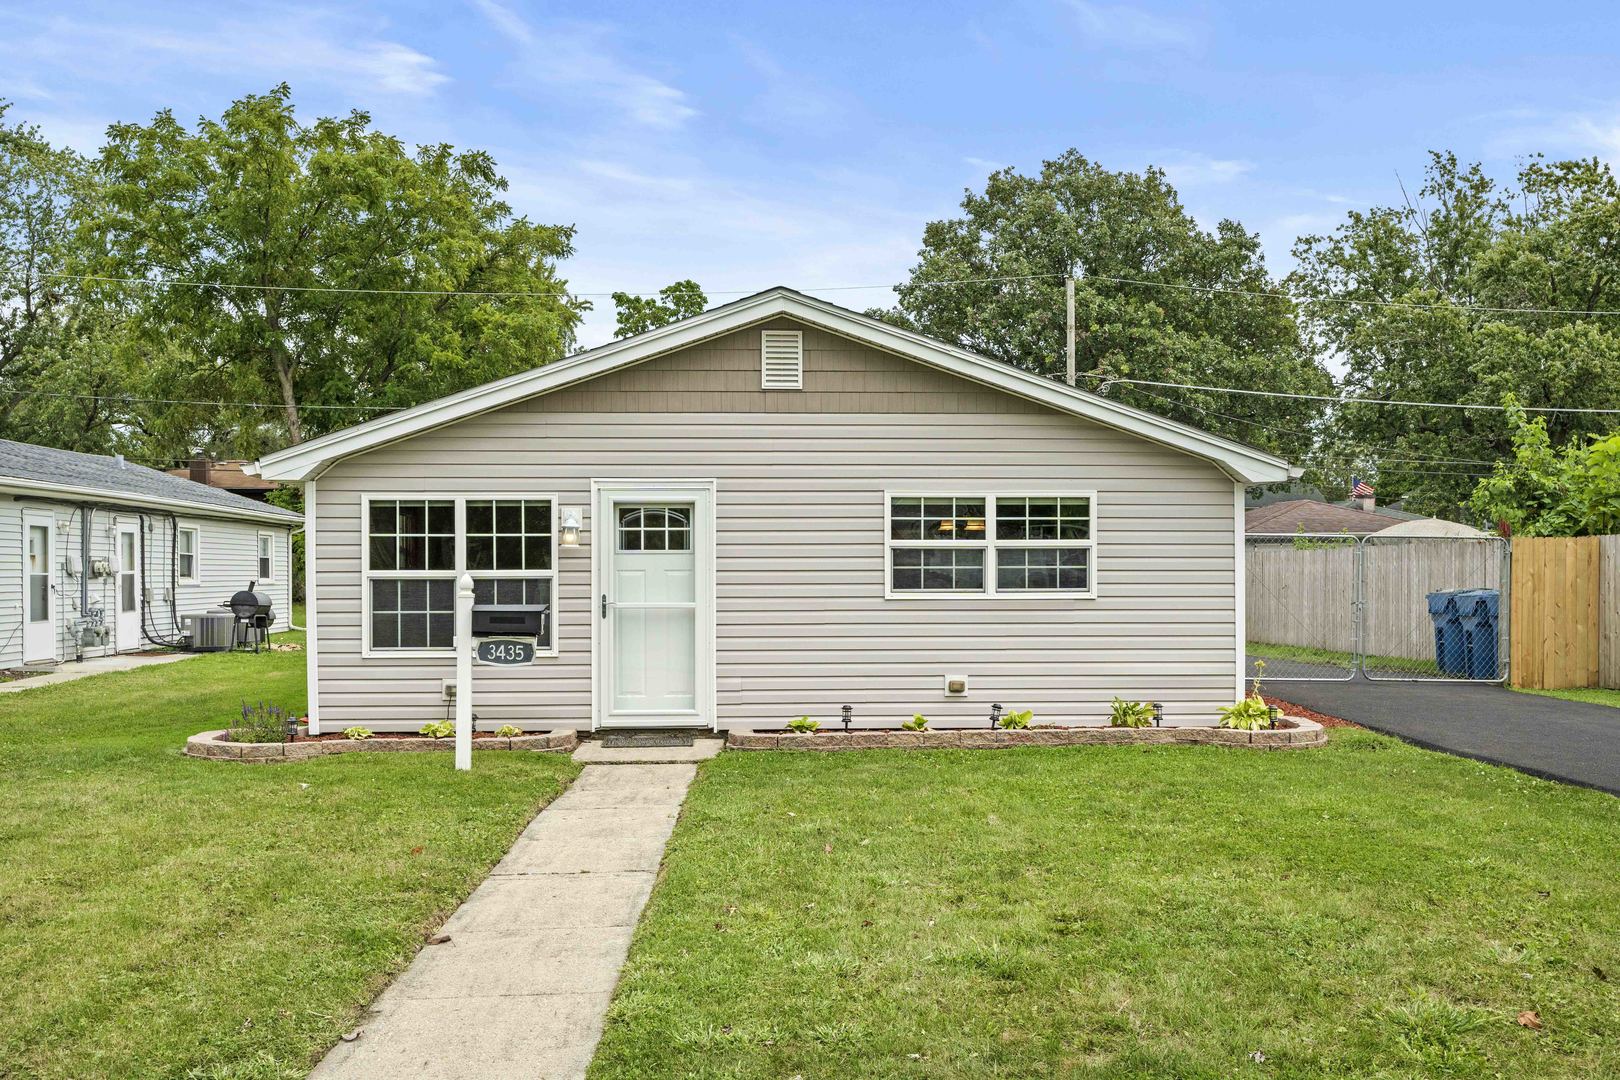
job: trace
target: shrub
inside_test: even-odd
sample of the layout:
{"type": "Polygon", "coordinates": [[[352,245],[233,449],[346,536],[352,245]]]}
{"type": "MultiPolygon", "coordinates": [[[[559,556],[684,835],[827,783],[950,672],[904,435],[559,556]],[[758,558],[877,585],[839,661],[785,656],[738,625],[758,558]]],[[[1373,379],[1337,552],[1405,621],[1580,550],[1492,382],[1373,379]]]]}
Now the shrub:
{"type": "Polygon", "coordinates": [[[1032,710],[1027,709],[1020,711],[1010,711],[1002,715],[997,722],[1001,729],[1025,729],[1029,728],[1033,715],[1032,710]]]}
{"type": "Polygon", "coordinates": [[[495,735],[499,737],[510,738],[519,736],[523,734],[522,729],[510,724],[506,724],[496,730],[495,735]]]}
{"type": "Polygon", "coordinates": [[[342,733],[346,739],[361,740],[369,739],[373,737],[373,732],[369,729],[362,726],[354,726],[345,729],[342,733]]]}
{"type": "Polygon", "coordinates": [[[1269,708],[1263,698],[1257,695],[1248,697],[1237,703],[1220,709],[1220,727],[1239,730],[1253,731],[1266,729],[1271,726],[1271,716],[1269,708]]]}
{"type": "Polygon", "coordinates": [[[419,734],[435,739],[440,739],[453,736],[455,732],[455,727],[452,721],[446,720],[435,722],[429,722],[420,729],[419,734]]]}
{"type": "Polygon", "coordinates": [[[245,743],[281,743],[286,741],[286,728],[288,720],[295,718],[296,713],[273,704],[261,702],[251,706],[244,702],[241,708],[241,722],[228,730],[227,741],[245,743]]]}
{"type": "Polygon", "coordinates": [[[787,726],[790,731],[803,734],[813,733],[821,728],[819,721],[813,720],[807,716],[802,716],[788,722],[787,726]]]}
{"type": "Polygon", "coordinates": [[[1155,717],[1151,703],[1129,701],[1116,697],[1111,702],[1110,725],[1114,727],[1137,728],[1151,726],[1155,717]]]}
{"type": "Polygon", "coordinates": [[[912,731],[923,731],[927,729],[929,722],[927,718],[920,714],[914,714],[913,718],[909,721],[903,722],[901,726],[903,730],[912,731]]]}

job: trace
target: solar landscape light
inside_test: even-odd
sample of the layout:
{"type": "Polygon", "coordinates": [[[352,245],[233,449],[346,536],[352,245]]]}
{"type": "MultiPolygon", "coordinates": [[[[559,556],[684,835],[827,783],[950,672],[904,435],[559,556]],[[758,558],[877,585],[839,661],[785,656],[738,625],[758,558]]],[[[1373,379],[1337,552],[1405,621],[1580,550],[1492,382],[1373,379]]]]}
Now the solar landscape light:
{"type": "Polygon", "coordinates": [[[993,730],[998,727],[1002,710],[1002,706],[999,703],[991,704],[989,718],[990,728],[993,730]]]}
{"type": "Polygon", "coordinates": [[[852,722],[853,706],[848,704],[844,704],[841,709],[843,726],[846,733],[850,730],[852,722]]]}

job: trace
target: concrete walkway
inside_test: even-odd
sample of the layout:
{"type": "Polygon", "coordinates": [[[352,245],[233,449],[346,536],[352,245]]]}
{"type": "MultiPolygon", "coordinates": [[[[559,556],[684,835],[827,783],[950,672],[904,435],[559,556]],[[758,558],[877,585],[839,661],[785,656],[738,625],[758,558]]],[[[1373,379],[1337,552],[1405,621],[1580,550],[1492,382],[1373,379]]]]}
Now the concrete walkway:
{"type": "Polygon", "coordinates": [[[373,1080],[396,1077],[560,1080],[583,1077],[602,1032],[605,1015],[638,918],[651,892],[666,842],[697,766],[688,763],[588,764],[570,788],[534,819],[494,870],[443,926],[446,943],[425,946],[407,971],[378,997],[354,1041],[335,1045],[312,1074],[312,1080],[373,1080]]]}
{"type": "MultiPolygon", "coordinates": [[[[0,693],[13,693],[111,672],[134,670],[139,668],[191,659],[204,653],[161,653],[157,654],[118,654],[67,663],[48,669],[48,674],[32,676],[0,684],[0,693]]],[[[17,665],[24,668],[32,665],[17,665]]]]}
{"type": "Polygon", "coordinates": [[[1264,690],[1269,695],[1433,749],[1519,769],[1533,775],[1620,794],[1620,708],[1508,691],[1500,686],[1439,681],[1395,682],[1369,680],[1359,675],[1353,680],[1328,682],[1269,681],[1264,690]]]}

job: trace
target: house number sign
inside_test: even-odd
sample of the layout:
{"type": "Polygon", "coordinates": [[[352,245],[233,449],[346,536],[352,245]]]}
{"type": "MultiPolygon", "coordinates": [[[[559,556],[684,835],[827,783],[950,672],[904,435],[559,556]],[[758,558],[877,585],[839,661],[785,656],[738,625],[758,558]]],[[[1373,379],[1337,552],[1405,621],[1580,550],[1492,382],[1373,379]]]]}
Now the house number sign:
{"type": "Polygon", "coordinates": [[[535,655],[535,646],[533,640],[516,638],[484,638],[478,640],[476,654],[478,661],[485,664],[506,665],[518,665],[531,663],[535,655]]]}

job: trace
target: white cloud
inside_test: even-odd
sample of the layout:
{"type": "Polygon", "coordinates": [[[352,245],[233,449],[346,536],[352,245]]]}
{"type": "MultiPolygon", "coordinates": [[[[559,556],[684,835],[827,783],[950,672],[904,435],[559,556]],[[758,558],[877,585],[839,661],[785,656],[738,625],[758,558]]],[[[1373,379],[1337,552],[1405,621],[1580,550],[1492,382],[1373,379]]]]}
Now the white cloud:
{"type": "Polygon", "coordinates": [[[1171,184],[1179,189],[1218,184],[1230,183],[1253,171],[1254,163],[1240,159],[1220,159],[1197,153],[1176,156],[1173,160],[1159,164],[1171,184]]]}
{"type": "Polygon", "coordinates": [[[803,72],[790,70],[761,44],[734,35],[732,40],[745,66],[760,79],[762,90],[747,107],[749,117],[757,122],[795,127],[819,127],[846,122],[846,116],[855,110],[855,104],[846,97],[824,86],[803,72]]]}
{"type": "Polygon", "coordinates": [[[1480,120],[1496,129],[1487,141],[1488,152],[1505,157],[1533,153],[1593,155],[1611,163],[1620,164],[1620,105],[1600,110],[1580,112],[1556,112],[1527,109],[1510,110],[1483,116],[1480,120]]]}
{"type": "Polygon", "coordinates": [[[988,174],[998,171],[1006,166],[993,160],[972,156],[964,156],[961,161],[974,168],[981,170],[988,174]]]}
{"type": "Polygon", "coordinates": [[[1157,14],[1132,5],[1095,3],[1088,0],[1065,0],[1083,34],[1096,45],[1152,50],[1190,50],[1199,46],[1202,36],[1198,28],[1190,21],[1157,14]]]}
{"type": "Polygon", "coordinates": [[[678,129],[698,113],[683,91],[619,60],[609,48],[610,29],[601,25],[560,23],[535,26],[495,0],[473,0],[473,5],[520,54],[518,79],[554,90],[586,106],[606,104],[637,126],[662,130],[678,129]]]}

